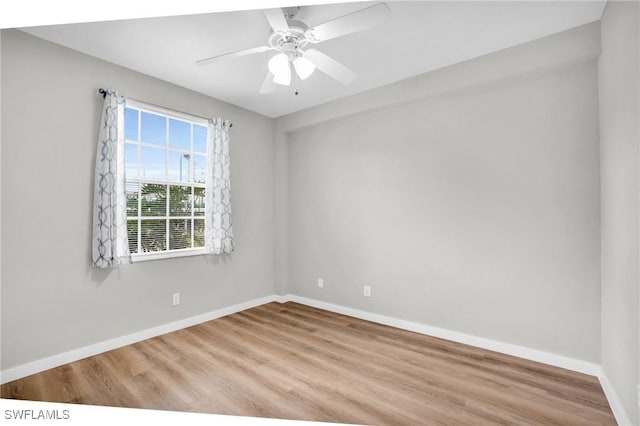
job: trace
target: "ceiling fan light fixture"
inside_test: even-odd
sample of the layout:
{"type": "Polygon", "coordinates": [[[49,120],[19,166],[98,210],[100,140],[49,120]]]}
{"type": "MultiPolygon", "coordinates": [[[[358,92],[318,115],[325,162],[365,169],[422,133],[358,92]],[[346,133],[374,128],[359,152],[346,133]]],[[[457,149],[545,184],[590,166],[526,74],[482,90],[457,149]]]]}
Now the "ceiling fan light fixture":
{"type": "Polygon", "coordinates": [[[269,70],[274,76],[273,81],[278,84],[288,86],[291,80],[291,71],[288,57],[284,53],[280,53],[270,58],[268,65],[269,70]]]}
{"type": "Polygon", "coordinates": [[[303,57],[297,57],[293,62],[297,75],[303,80],[307,78],[312,74],[315,69],[315,65],[309,60],[303,57]]]}

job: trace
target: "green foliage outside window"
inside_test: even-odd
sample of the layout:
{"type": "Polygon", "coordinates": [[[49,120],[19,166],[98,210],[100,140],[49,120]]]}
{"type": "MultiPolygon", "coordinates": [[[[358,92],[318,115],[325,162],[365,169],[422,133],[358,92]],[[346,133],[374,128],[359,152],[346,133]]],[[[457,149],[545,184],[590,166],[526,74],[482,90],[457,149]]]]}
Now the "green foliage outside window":
{"type": "Polygon", "coordinates": [[[139,193],[136,186],[127,193],[127,204],[129,247],[131,253],[159,251],[203,247],[204,243],[204,205],[205,189],[198,187],[145,183],[141,183],[139,193]]]}

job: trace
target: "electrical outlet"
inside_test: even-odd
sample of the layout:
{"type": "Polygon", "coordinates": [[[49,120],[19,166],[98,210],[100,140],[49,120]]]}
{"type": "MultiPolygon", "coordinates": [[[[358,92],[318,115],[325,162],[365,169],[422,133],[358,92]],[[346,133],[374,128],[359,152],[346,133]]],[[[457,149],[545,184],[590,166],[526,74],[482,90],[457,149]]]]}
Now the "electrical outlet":
{"type": "Polygon", "coordinates": [[[323,288],[324,284],[324,282],[322,278],[319,278],[317,284],[319,288],[323,288]]]}
{"type": "Polygon", "coordinates": [[[175,306],[179,305],[180,303],[180,293],[173,293],[172,298],[172,305],[175,306]]]}
{"type": "Polygon", "coordinates": [[[371,286],[365,285],[364,288],[364,293],[363,291],[364,296],[369,297],[371,297],[371,286]]]}

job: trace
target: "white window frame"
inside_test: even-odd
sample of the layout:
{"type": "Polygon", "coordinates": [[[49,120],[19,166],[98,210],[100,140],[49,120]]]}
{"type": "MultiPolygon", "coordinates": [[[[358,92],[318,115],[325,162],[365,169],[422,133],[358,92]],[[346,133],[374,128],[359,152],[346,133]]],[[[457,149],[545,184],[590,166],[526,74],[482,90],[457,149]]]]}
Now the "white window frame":
{"type": "MultiPolygon", "coordinates": [[[[165,146],[165,170],[169,159],[169,136],[168,127],[170,118],[176,119],[205,127],[208,134],[208,120],[199,117],[133,100],[126,99],[126,106],[138,110],[140,115],[144,112],[165,116],[167,120],[167,128],[165,146]]],[[[154,252],[131,253],[132,263],[155,260],[185,257],[207,254],[205,247],[178,249],[170,250],[167,244],[167,250],[154,252]]],[[[146,217],[142,219],[140,212],[140,199],[138,199],[138,221],[145,220],[165,220],[167,224],[167,242],[169,238],[169,223],[171,219],[182,219],[186,218],[204,220],[206,230],[206,215],[200,216],[193,215],[189,216],[171,216],[168,208],[164,216],[146,217]]],[[[192,182],[178,182],[166,180],[147,180],[137,177],[130,179],[125,176],[126,183],[135,183],[150,182],[161,185],[194,186],[192,182]]],[[[139,115],[138,130],[137,129],[138,139],[135,143],[138,148],[137,163],[137,169],[140,170],[140,147],[148,144],[140,142],[141,134],[141,118],[139,115]]],[[[141,245],[140,224],[138,224],[138,249],[141,245]]],[[[193,133],[191,139],[191,147],[189,154],[193,157],[193,133]]],[[[194,223],[192,219],[192,244],[193,242],[194,223]]],[[[187,151],[171,148],[172,151],[187,151]]],[[[132,144],[125,139],[125,145],[132,144]]],[[[127,215],[127,221],[134,219],[127,215]]],[[[150,145],[157,149],[160,145],[150,145]]],[[[188,168],[192,168],[190,161],[188,168]]],[[[198,156],[203,154],[197,151],[198,156]]],[[[205,149],[204,156],[207,160],[205,149]]],[[[209,138],[207,133],[207,144],[209,138]]],[[[206,192],[206,182],[204,186],[206,192]]],[[[166,198],[169,199],[169,193],[166,198]]],[[[191,174],[191,170],[187,173],[191,174]]]]}

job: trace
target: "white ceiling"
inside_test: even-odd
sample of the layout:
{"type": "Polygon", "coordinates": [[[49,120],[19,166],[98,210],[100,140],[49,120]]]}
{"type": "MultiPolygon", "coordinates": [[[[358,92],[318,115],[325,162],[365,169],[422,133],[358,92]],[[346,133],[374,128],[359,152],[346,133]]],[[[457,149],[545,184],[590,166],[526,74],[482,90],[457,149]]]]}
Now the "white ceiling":
{"type": "MultiPolygon", "coordinates": [[[[267,71],[267,61],[274,53],[268,52],[197,66],[195,60],[228,52],[266,44],[270,28],[263,14],[257,10],[196,15],[22,28],[26,32],[85,53],[202,93],[271,117],[276,117],[327,102],[529,41],[600,19],[605,1],[494,2],[476,1],[468,2],[386,1],[393,13],[391,19],[376,28],[326,41],[313,46],[343,63],[358,74],[356,81],[349,86],[345,86],[317,71],[295,87],[278,86],[273,94],[261,95],[259,90],[267,71]],[[300,95],[294,96],[294,88],[300,89],[300,95]]],[[[312,26],[370,5],[362,2],[301,7],[297,18],[312,26]]]]}

